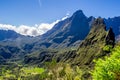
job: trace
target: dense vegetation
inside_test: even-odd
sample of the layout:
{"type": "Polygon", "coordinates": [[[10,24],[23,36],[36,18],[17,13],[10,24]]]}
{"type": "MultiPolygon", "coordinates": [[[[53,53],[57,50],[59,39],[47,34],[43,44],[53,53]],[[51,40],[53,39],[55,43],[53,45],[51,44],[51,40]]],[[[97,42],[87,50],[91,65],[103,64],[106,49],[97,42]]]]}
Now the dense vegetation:
{"type": "MultiPolygon", "coordinates": [[[[53,62],[46,62],[44,66],[44,68],[36,67],[36,66],[34,67],[18,65],[14,63],[14,65],[13,66],[13,62],[11,67],[8,67],[12,64],[6,65],[1,65],[0,68],[0,80],[45,80],[43,79],[52,80],[84,80],[84,78],[83,77],[86,71],[84,69],[80,69],[80,67],[78,66],[71,66],[70,64],[62,63],[58,63],[54,60],[51,61],[53,62]]],[[[112,50],[112,49],[110,50],[111,47],[109,46],[105,46],[103,49],[103,50],[108,51],[112,51],[110,54],[103,59],[99,59],[95,61],[95,66],[93,71],[89,70],[89,72],[91,71],[92,76],[93,80],[120,80],[120,47],[117,46],[117,47],[112,50]]]]}
{"type": "MultiPolygon", "coordinates": [[[[92,73],[93,79],[96,80],[120,80],[120,47],[116,47],[112,52],[113,53],[109,53],[111,54],[109,58],[108,56],[106,57],[104,58],[106,59],[99,59],[98,61],[94,61],[96,62],[95,67],[95,68],[92,73]]],[[[109,50],[108,45],[105,50],[109,50]]]]}
{"type": "Polygon", "coordinates": [[[84,68],[84,69],[79,66],[75,65],[76,66],[71,66],[71,65],[67,63],[63,63],[61,62],[57,63],[56,60],[52,60],[51,62],[45,62],[44,67],[42,68],[36,66],[32,67],[28,65],[22,66],[24,65],[19,65],[16,63],[10,63],[5,65],[1,65],[0,68],[0,80],[46,80],[44,79],[49,80],[86,80],[85,77],[86,75],[87,77],[88,73],[89,73],[93,76],[89,77],[89,80],[120,80],[120,46],[118,46],[113,49],[112,49],[110,45],[108,45],[103,48],[103,50],[106,52],[110,52],[105,58],[101,58],[97,60],[95,60],[95,65],[93,70],[91,69],[84,68]]]}
{"type": "Polygon", "coordinates": [[[73,68],[68,64],[58,63],[57,64],[55,60],[51,61],[53,62],[46,62],[45,65],[45,70],[44,68],[34,67],[27,66],[17,65],[13,64],[13,66],[7,65],[2,65],[0,69],[0,80],[45,80],[43,79],[52,80],[58,80],[56,79],[63,80],[81,80],[82,72],[79,68],[78,66],[77,66],[73,68]]]}
{"type": "Polygon", "coordinates": [[[18,65],[14,63],[11,64],[13,65],[7,64],[9,65],[1,65],[0,68],[0,80],[36,80],[40,79],[41,76],[39,75],[41,74],[46,70],[44,68],[34,67],[23,66],[25,67],[21,66],[23,65],[18,65]]]}

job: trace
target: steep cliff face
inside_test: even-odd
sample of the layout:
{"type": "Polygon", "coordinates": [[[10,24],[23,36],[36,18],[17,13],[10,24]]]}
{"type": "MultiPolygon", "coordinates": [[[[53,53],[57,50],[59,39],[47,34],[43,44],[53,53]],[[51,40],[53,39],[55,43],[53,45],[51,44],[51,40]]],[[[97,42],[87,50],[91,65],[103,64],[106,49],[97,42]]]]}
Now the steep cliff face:
{"type": "Polygon", "coordinates": [[[113,31],[111,27],[110,28],[108,31],[106,38],[106,45],[113,45],[114,48],[115,43],[114,45],[115,39],[115,33],[114,35],[113,31]]]}
{"type": "MultiPolygon", "coordinates": [[[[104,53],[103,48],[107,45],[109,45],[114,46],[115,38],[114,39],[114,34],[111,28],[107,31],[106,30],[106,26],[103,19],[99,18],[97,19],[93,22],[92,27],[89,33],[85,39],[85,40],[82,41],[77,51],[73,53],[75,54],[74,55],[73,59],[72,57],[67,58],[66,61],[69,62],[74,65],[80,65],[78,66],[88,65],[92,64],[93,59],[104,56],[105,55],[109,53],[104,53]]],[[[65,54],[68,55],[72,53],[70,53],[65,54]]]]}

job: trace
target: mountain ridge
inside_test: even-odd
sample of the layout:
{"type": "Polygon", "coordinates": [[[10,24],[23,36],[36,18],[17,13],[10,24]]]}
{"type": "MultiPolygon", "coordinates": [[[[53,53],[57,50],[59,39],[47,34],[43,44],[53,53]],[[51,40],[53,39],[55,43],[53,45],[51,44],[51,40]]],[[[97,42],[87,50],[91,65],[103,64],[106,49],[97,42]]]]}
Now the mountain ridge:
{"type": "Polygon", "coordinates": [[[111,55],[111,50],[118,44],[114,38],[118,35],[113,34],[115,29],[107,25],[106,27],[106,23],[105,19],[98,17],[100,18],[95,18],[91,16],[91,17],[87,18],[81,10],[79,10],[74,13],[71,17],[57,23],[53,28],[43,35],[42,36],[34,37],[29,37],[23,36],[25,37],[20,37],[10,40],[0,41],[0,69],[3,73],[3,78],[7,79],[18,79],[18,76],[19,77],[26,80],[28,78],[33,80],[40,79],[42,80],[47,79],[51,80],[62,79],[71,79],[69,80],[77,79],[81,79],[85,80],[92,79],[90,71],[95,67],[95,63],[94,60],[103,59],[107,56],[111,55]],[[35,72],[37,72],[40,67],[41,67],[46,70],[41,74],[36,74],[35,72]],[[10,75],[10,77],[6,77],[6,73],[9,74],[15,75],[15,77],[14,77],[10,75]],[[26,74],[26,72],[30,72],[26,70],[32,70],[31,72],[26,74]],[[21,72],[25,74],[21,76],[21,72]],[[78,78],[75,77],[79,76],[78,77],[78,78]],[[5,71],[3,70],[6,69],[5,71]],[[11,71],[10,73],[8,72],[11,71]],[[17,72],[18,74],[15,73],[17,72]]]}
{"type": "MultiPolygon", "coordinates": [[[[37,37],[40,37],[40,39],[43,39],[41,41],[47,39],[45,38],[46,35],[48,37],[50,34],[53,34],[53,32],[55,32],[56,30],[60,29],[60,26],[64,26],[66,22],[66,25],[69,25],[69,24],[67,24],[68,23],[70,22],[70,18],[72,19],[72,18],[74,18],[74,16],[78,16],[79,17],[81,15],[83,17],[85,16],[88,19],[88,23],[89,23],[89,29],[90,29],[90,27],[93,20],[95,19],[95,17],[91,16],[90,17],[87,17],[84,14],[82,10],[78,10],[78,11],[76,11],[75,13],[73,13],[72,17],[69,17],[66,19],[62,21],[60,21],[54,25],[54,27],[51,30],[49,30],[47,32],[40,36],[37,36],[37,37]],[[56,27],[58,27],[56,28],[56,27]]],[[[114,17],[113,18],[104,18],[104,21],[105,21],[106,25],[107,26],[107,29],[111,27],[113,28],[113,30],[117,39],[117,37],[119,38],[119,34],[120,34],[119,27],[120,26],[120,22],[119,22],[120,21],[120,16],[114,17]]],[[[10,30],[10,31],[13,31],[16,32],[16,31],[13,30],[10,30]]],[[[16,34],[23,35],[18,33],[16,34]]],[[[9,36],[9,34],[6,35],[9,36]]],[[[5,35],[2,36],[5,37],[5,35]]],[[[1,28],[0,30],[2,30],[1,28]]],[[[86,28],[87,31],[87,28],[86,28]]],[[[72,21],[72,20],[71,20],[72,21]]],[[[73,28],[74,29],[74,28],[73,28]]],[[[8,30],[9,31],[9,30],[8,30]]],[[[1,31],[0,31],[1,32],[1,31]]],[[[89,31],[88,31],[89,32],[89,31]]],[[[55,33],[54,33],[55,34],[55,33]]],[[[84,33],[83,33],[84,34],[84,33]]],[[[7,40],[7,39],[6,40],[7,40]]]]}
{"type": "MultiPolygon", "coordinates": [[[[92,16],[88,18],[86,17],[82,11],[83,10],[79,10],[77,11],[70,17],[64,20],[59,22],[50,30],[46,33],[41,36],[35,37],[28,37],[24,36],[24,38],[22,37],[23,38],[19,38],[9,41],[9,40],[4,41],[0,41],[0,45],[4,48],[10,52],[10,54],[12,53],[9,47],[11,47],[18,48],[18,49],[23,51],[24,55],[28,55],[27,54],[36,52],[40,50],[47,49],[56,49],[60,50],[58,49],[65,51],[66,48],[66,50],[77,49],[82,42],[88,34],[91,28],[92,28],[91,26],[93,25],[93,21],[96,19],[92,16]],[[20,44],[22,45],[19,45],[20,44]],[[12,46],[13,45],[15,46],[12,46]]],[[[105,18],[104,20],[105,22],[101,22],[99,23],[103,23],[107,24],[106,23],[105,18]]],[[[2,54],[6,52],[1,52],[1,54],[2,54]]],[[[110,27],[106,26],[107,29],[110,27]]],[[[114,32],[114,29],[113,30],[114,32]]],[[[111,33],[110,34],[111,36],[111,33]]],[[[49,50],[48,51],[49,53],[49,50]]]]}

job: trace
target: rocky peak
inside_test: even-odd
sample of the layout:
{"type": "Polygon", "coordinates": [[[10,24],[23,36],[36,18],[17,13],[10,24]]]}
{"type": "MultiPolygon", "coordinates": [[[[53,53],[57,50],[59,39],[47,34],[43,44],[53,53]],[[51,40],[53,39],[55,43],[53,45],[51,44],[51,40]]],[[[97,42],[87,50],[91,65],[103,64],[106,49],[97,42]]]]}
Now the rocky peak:
{"type": "Polygon", "coordinates": [[[106,26],[104,20],[105,19],[99,18],[98,18],[94,20],[92,26],[93,27],[98,28],[96,29],[104,28],[102,29],[106,30],[106,26]]]}
{"type": "Polygon", "coordinates": [[[100,18],[97,18],[97,20],[96,18],[93,24],[96,25],[103,25],[104,24],[105,26],[104,19],[100,18]]]}
{"type": "Polygon", "coordinates": [[[106,37],[106,45],[113,45],[114,47],[115,39],[115,35],[111,27],[110,28],[108,31],[108,33],[106,37]]]}
{"type": "Polygon", "coordinates": [[[85,16],[82,10],[79,10],[77,11],[72,15],[75,16],[85,16]]]}

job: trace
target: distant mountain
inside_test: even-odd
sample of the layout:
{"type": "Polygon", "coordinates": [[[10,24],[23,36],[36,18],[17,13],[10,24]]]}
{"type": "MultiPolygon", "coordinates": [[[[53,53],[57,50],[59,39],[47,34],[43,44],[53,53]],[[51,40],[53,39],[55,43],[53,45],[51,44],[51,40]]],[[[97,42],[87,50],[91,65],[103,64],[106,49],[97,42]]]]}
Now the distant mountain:
{"type": "Polygon", "coordinates": [[[29,49],[30,51],[33,47],[33,43],[39,40],[39,38],[35,37],[25,36],[15,32],[16,31],[10,30],[0,30],[0,61],[1,63],[8,59],[16,59],[14,60],[19,59],[21,59],[21,57],[25,57],[23,56],[30,52],[29,49]]]}
{"type": "MultiPolygon", "coordinates": [[[[80,43],[80,41],[84,39],[87,35],[89,31],[91,28],[92,24],[95,19],[96,18],[92,16],[87,18],[81,10],[79,10],[75,12],[72,16],[72,17],[65,19],[67,20],[61,21],[58,23],[50,30],[46,33],[42,35],[42,40],[44,40],[43,42],[38,45],[43,46],[48,48],[51,47],[53,48],[54,47],[59,47],[57,48],[62,47],[75,46],[80,43]],[[73,33],[73,35],[72,36],[68,33],[73,33]],[[75,32],[74,34],[72,31],[73,29],[75,32]],[[66,38],[66,34],[67,32],[67,36],[66,38]],[[72,29],[70,28],[71,26],[72,28],[72,29]],[[75,21],[76,23],[73,22],[75,21]],[[67,28],[64,28],[65,27],[67,28]]],[[[105,25],[106,23],[106,27],[107,31],[110,27],[112,27],[114,34],[115,32],[115,37],[117,37],[120,33],[119,28],[120,24],[119,20],[120,22],[120,17],[116,17],[107,19],[104,18],[105,25]]]]}
{"type": "MultiPolygon", "coordinates": [[[[110,18],[104,18],[104,21],[106,25],[106,27],[107,31],[110,27],[114,30],[113,31],[115,34],[116,40],[118,38],[120,38],[120,16],[116,17],[110,18]]],[[[95,19],[96,18],[92,16],[88,18],[89,26],[91,26],[91,24],[95,19]]],[[[119,39],[119,40],[120,40],[120,39],[119,39]]]]}
{"type": "Polygon", "coordinates": [[[46,33],[42,35],[41,39],[44,41],[39,43],[40,46],[44,46],[48,48],[60,48],[65,47],[72,46],[76,43],[81,41],[82,40],[86,37],[88,33],[90,28],[89,27],[88,19],[81,10],[79,10],[75,12],[71,17],[59,22],[60,23],[58,23],[50,30],[46,33]]]}
{"type": "MultiPolygon", "coordinates": [[[[59,22],[60,23],[58,23],[50,30],[46,33],[42,35],[41,40],[42,38],[42,42],[41,42],[38,44],[44,48],[46,47],[47,48],[59,48],[71,46],[73,47],[74,46],[79,46],[76,44],[78,44],[82,41],[80,40],[84,40],[84,39],[87,35],[91,28],[92,24],[95,19],[96,18],[92,16],[90,17],[86,17],[82,11],[80,10],[79,10],[75,12],[71,17],[59,22]]],[[[115,34],[116,39],[120,39],[120,27],[119,29],[120,23],[120,17],[116,17],[112,18],[107,18],[109,19],[104,18],[104,21],[106,25],[106,29],[108,30],[111,26],[113,30],[113,31],[115,34]]]]}
{"type": "Polygon", "coordinates": [[[21,34],[14,32],[16,31],[10,30],[0,30],[0,41],[7,40],[13,40],[19,37],[22,37],[22,35],[19,35],[21,34]]]}
{"type": "MultiPolygon", "coordinates": [[[[113,31],[115,34],[116,39],[119,38],[120,38],[120,16],[116,17],[110,18],[104,18],[104,21],[106,25],[106,27],[107,31],[110,27],[114,30],[113,31]]],[[[89,26],[91,26],[91,24],[95,18],[95,17],[92,16],[88,18],[89,26]]]]}
{"type": "Polygon", "coordinates": [[[120,16],[118,17],[116,17],[105,19],[104,18],[107,28],[112,27],[116,37],[119,35],[120,35],[120,16]]]}

